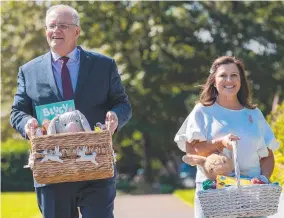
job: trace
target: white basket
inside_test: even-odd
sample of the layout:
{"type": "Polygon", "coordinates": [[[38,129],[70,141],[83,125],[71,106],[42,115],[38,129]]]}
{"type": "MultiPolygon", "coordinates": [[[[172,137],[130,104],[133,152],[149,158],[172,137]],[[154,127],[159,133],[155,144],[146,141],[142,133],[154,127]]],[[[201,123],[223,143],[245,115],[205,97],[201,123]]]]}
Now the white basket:
{"type": "Polygon", "coordinates": [[[240,183],[240,171],[237,159],[237,142],[233,143],[233,147],[235,170],[236,177],[237,181],[237,185],[221,189],[200,190],[197,193],[204,215],[211,218],[218,217],[244,217],[267,216],[277,213],[280,195],[281,193],[281,186],[274,184],[251,185],[241,186],[240,183]]]}

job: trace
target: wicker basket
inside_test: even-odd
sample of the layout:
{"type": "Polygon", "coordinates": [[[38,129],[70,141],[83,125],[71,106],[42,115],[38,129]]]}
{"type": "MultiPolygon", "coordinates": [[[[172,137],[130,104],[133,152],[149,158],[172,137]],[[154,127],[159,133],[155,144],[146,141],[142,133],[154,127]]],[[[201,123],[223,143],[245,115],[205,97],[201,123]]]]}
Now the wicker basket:
{"type": "Polygon", "coordinates": [[[281,186],[274,184],[253,185],[241,186],[240,183],[240,171],[239,166],[237,160],[237,143],[233,143],[235,171],[237,181],[237,185],[221,189],[200,190],[197,193],[204,215],[211,218],[216,217],[244,217],[267,216],[277,213],[281,191],[281,186]]]}
{"type": "Polygon", "coordinates": [[[112,146],[112,139],[110,131],[103,131],[101,132],[90,132],[68,133],[40,136],[31,139],[32,151],[32,158],[34,159],[33,174],[36,181],[40,184],[46,184],[66,182],[70,182],[92,180],[108,178],[112,177],[114,174],[114,161],[115,163],[114,152],[112,146]]]}

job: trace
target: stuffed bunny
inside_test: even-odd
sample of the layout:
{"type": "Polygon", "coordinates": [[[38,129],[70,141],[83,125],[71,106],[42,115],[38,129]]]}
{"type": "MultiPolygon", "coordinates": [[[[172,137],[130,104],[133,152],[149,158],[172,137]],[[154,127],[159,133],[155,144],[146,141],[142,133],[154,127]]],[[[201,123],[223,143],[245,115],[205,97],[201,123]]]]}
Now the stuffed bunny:
{"type": "Polygon", "coordinates": [[[226,176],[230,174],[233,170],[234,167],[232,159],[222,154],[212,154],[207,157],[196,155],[195,155],[188,154],[183,156],[183,161],[188,164],[193,166],[197,165],[200,166],[206,177],[211,180],[216,180],[217,175],[222,175],[226,176]]]}
{"type": "Polygon", "coordinates": [[[80,111],[76,110],[75,111],[67,112],[63,114],[57,116],[52,119],[48,127],[47,134],[48,135],[58,133],[77,132],[87,131],[91,131],[91,128],[86,118],[80,111]]]}

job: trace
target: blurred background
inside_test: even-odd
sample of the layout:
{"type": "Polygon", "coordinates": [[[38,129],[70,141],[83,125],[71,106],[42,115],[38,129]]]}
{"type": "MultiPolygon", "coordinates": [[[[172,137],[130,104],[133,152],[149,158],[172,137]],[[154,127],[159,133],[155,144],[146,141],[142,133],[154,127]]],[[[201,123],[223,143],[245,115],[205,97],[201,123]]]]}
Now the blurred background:
{"type": "MultiPolygon", "coordinates": [[[[180,126],[192,109],[200,92],[200,85],[204,83],[209,73],[210,66],[215,58],[224,55],[233,55],[243,60],[246,66],[246,72],[253,91],[253,100],[267,117],[282,147],[276,154],[276,166],[272,179],[284,184],[284,103],[280,106],[284,98],[284,1],[262,2],[228,2],[203,1],[199,2],[173,2],[123,1],[109,2],[87,1],[82,2],[54,1],[50,2],[37,0],[16,2],[11,1],[1,2],[1,83],[2,87],[1,100],[2,109],[1,114],[1,171],[2,175],[1,188],[7,200],[11,192],[22,194],[23,191],[33,191],[32,172],[28,169],[22,169],[28,158],[29,143],[20,138],[19,134],[10,127],[9,120],[10,110],[17,83],[18,67],[49,50],[45,37],[44,21],[46,10],[52,5],[63,3],[76,8],[80,16],[82,29],[78,44],[88,50],[100,52],[114,58],[119,66],[119,70],[133,109],[133,116],[129,123],[114,138],[114,147],[117,153],[117,188],[119,192],[133,194],[172,193],[177,190],[194,188],[196,168],[181,163],[182,153],[177,147],[173,140],[180,126]]],[[[8,200],[2,207],[3,211],[10,204],[8,200]]]]}

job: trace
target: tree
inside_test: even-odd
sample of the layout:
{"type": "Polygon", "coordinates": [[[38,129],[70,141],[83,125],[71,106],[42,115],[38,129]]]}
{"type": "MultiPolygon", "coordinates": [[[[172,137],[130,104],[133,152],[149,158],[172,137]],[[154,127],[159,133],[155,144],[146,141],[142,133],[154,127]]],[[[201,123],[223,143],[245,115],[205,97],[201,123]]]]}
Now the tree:
{"type": "MultiPolygon", "coordinates": [[[[200,89],[197,85],[203,84],[208,74],[210,65],[215,58],[222,55],[234,55],[243,59],[247,67],[247,72],[254,91],[254,99],[266,114],[270,111],[273,98],[276,92],[283,98],[284,71],[283,48],[284,22],[282,12],[284,8],[284,2],[131,2],[85,2],[76,1],[63,3],[73,5],[79,12],[81,19],[82,33],[79,44],[88,49],[95,50],[114,57],[118,64],[121,76],[133,107],[133,117],[129,123],[116,137],[119,170],[125,170],[133,174],[140,165],[146,169],[147,181],[155,180],[156,170],[181,153],[174,144],[173,139],[175,134],[197,99],[200,89]]],[[[3,93],[2,103],[5,107],[10,106],[12,97],[16,87],[16,81],[17,67],[42,53],[48,49],[44,37],[44,12],[49,5],[55,2],[2,2],[2,63],[3,93]],[[30,19],[24,19],[27,15],[30,19]]],[[[4,140],[11,136],[11,131],[8,127],[3,128],[3,123],[7,124],[8,112],[2,123],[2,135],[4,140]]]]}
{"type": "Polygon", "coordinates": [[[284,134],[283,136],[284,130],[284,102],[283,100],[282,104],[277,107],[276,111],[273,112],[268,115],[268,121],[272,128],[274,132],[275,136],[278,140],[279,144],[279,149],[274,153],[275,159],[275,166],[271,179],[274,182],[279,182],[280,185],[284,185],[284,172],[283,174],[284,166],[284,134]]]}
{"type": "Polygon", "coordinates": [[[17,82],[17,75],[19,67],[25,63],[47,51],[48,51],[48,46],[45,39],[44,26],[45,11],[46,5],[35,2],[1,2],[1,16],[2,20],[1,27],[2,42],[1,51],[2,85],[1,102],[2,106],[1,121],[1,130],[2,140],[4,141],[9,138],[15,133],[11,128],[9,122],[10,109],[13,96],[16,90],[17,82]]]}

